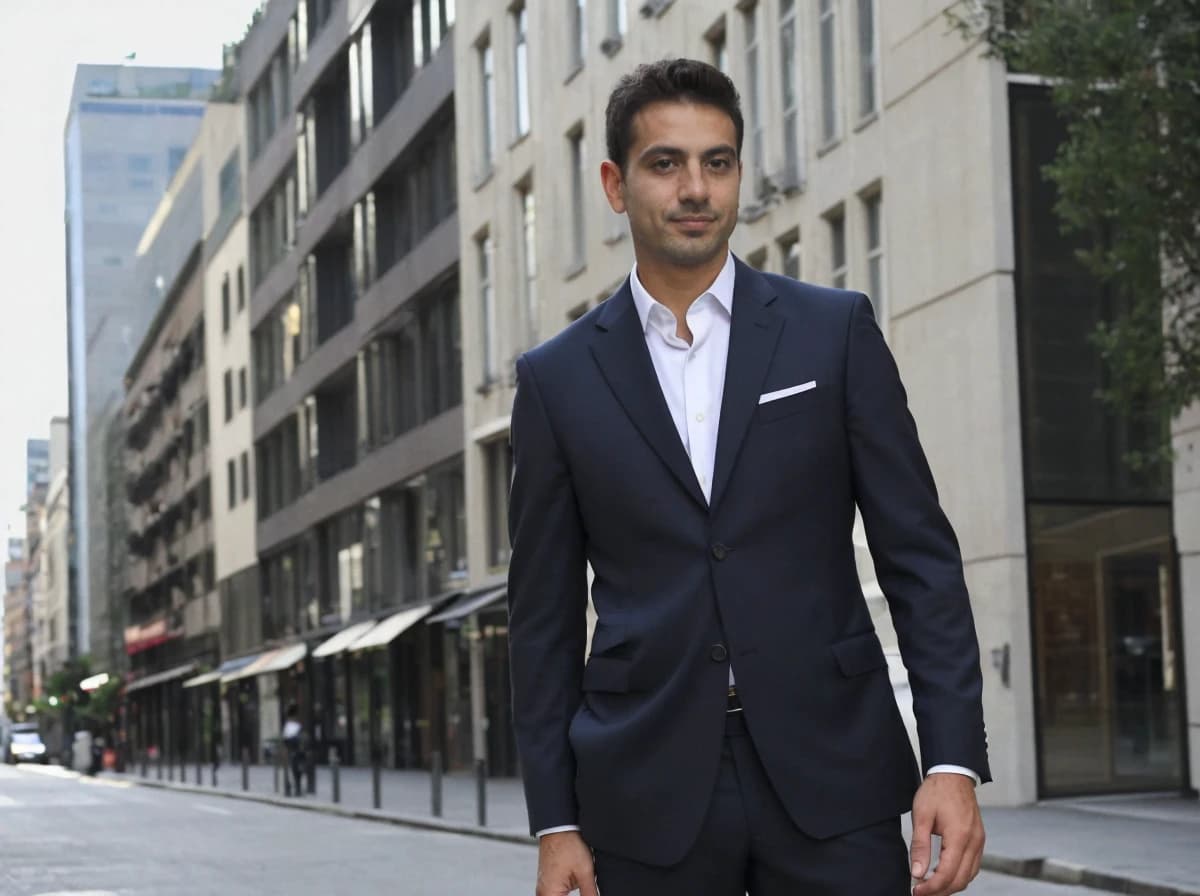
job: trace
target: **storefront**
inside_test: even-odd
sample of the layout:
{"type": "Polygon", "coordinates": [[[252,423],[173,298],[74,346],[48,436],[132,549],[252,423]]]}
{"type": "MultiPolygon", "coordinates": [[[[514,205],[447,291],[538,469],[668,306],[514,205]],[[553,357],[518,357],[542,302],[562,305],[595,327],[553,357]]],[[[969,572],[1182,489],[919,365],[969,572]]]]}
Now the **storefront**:
{"type": "Polygon", "coordinates": [[[1043,173],[1066,135],[1044,88],[1011,88],[1017,300],[1026,514],[1031,598],[1039,796],[1180,788],[1184,783],[1185,724],[1182,691],[1178,555],[1173,527],[1171,467],[1154,453],[1166,436],[1166,418],[1148,404],[1137,414],[1115,412],[1095,397],[1104,384],[1104,366],[1091,337],[1097,326],[1122,314],[1123,300],[1092,279],[1077,257],[1083,243],[1064,235],[1054,211],[1055,190],[1043,173]],[[1135,451],[1150,459],[1140,464],[1130,462],[1135,451]]]}

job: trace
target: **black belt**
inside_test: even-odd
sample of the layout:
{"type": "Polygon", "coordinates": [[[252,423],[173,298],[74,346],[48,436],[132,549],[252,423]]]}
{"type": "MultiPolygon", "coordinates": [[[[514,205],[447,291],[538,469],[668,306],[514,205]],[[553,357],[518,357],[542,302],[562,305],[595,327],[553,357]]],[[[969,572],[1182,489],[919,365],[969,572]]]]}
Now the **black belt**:
{"type": "Polygon", "coordinates": [[[736,687],[731,686],[728,688],[727,705],[727,712],[731,713],[743,711],[743,707],[739,696],[738,695],[736,687]]]}

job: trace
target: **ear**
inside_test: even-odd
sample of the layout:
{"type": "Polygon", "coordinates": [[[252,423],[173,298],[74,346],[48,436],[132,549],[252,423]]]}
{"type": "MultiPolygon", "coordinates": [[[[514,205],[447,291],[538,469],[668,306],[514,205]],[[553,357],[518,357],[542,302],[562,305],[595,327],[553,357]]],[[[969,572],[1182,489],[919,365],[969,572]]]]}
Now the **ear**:
{"type": "Polygon", "coordinates": [[[621,172],[618,166],[610,160],[604,160],[601,165],[600,172],[602,184],[606,197],[612,210],[619,214],[626,211],[623,195],[623,180],[621,172]]]}

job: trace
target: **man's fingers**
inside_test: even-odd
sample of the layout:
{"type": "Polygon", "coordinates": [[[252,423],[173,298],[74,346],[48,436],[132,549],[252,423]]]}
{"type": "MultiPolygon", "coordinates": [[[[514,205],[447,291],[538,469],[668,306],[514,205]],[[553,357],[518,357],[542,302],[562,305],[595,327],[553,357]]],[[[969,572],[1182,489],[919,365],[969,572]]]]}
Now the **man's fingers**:
{"type": "Polygon", "coordinates": [[[920,883],[913,891],[914,896],[943,896],[955,892],[951,887],[956,880],[962,864],[963,854],[961,847],[952,842],[948,844],[945,838],[943,838],[937,866],[933,876],[927,880],[920,883]]]}
{"type": "Polygon", "coordinates": [[[599,896],[596,880],[594,873],[589,873],[581,875],[577,875],[577,881],[579,886],[580,896],[599,896]]]}
{"type": "Polygon", "coordinates": [[[932,816],[920,815],[914,810],[913,817],[913,833],[910,851],[911,857],[911,876],[916,880],[921,880],[929,869],[931,850],[931,838],[933,822],[932,816]]]}

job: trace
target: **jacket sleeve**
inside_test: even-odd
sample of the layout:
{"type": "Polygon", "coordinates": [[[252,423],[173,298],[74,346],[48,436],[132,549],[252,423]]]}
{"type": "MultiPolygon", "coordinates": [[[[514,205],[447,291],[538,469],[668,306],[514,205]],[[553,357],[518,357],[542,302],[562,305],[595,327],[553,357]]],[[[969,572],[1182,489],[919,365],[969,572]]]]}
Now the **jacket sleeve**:
{"type": "Polygon", "coordinates": [[[511,423],[514,469],[509,508],[511,550],[508,578],[509,638],[515,733],[521,762],[531,832],[579,823],[575,791],[575,760],[568,738],[568,727],[581,701],[581,681],[585,647],[587,592],[585,538],[570,474],[547,413],[528,356],[517,360],[518,382],[511,423]]]}
{"type": "Polygon", "coordinates": [[[855,498],[861,512],[872,558],[897,631],[902,657],[909,674],[924,772],[937,765],[959,765],[975,771],[985,783],[990,780],[982,706],[982,683],[979,648],[957,539],[939,503],[934,480],[922,449],[897,367],[865,295],[857,294],[850,317],[846,353],[846,415],[855,498]]]}

